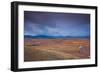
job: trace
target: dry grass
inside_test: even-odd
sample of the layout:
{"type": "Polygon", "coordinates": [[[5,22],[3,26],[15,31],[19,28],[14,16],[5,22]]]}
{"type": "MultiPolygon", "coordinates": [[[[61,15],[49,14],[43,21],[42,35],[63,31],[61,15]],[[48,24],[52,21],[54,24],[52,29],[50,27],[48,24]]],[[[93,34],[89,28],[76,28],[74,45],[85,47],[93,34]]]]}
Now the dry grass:
{"type": "Polygon", "coordinates": [[[38,61],[53,60],[65,60],[69,59],[67,60],[72,59],[82,59],[89,58],[90,54],[90,45],[89,40],[85,39],[75,39],[71,40],[63,39],[32,39],[28,40],[25,40],[25,44],[24,55],[24,61],[38,61]],[[80,46],[82,46],[81,50],[80,47],[80,46]]]}

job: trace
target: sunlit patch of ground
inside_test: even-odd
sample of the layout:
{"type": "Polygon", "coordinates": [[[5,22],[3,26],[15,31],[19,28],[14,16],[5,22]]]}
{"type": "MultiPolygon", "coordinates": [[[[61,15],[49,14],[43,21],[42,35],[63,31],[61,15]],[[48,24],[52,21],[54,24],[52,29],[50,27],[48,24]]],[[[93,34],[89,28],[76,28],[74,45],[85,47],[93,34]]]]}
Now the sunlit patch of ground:
{"type": "Polygon", "coordinates": [[[71,40],[63,39],[27,39],[29,40],[25,39],[24,48],[24,61],[39,61],[54,60],[63,60],[78,59],[86,59],[90,57],[90,44],[89,39],[69,39],[71,40]]]}

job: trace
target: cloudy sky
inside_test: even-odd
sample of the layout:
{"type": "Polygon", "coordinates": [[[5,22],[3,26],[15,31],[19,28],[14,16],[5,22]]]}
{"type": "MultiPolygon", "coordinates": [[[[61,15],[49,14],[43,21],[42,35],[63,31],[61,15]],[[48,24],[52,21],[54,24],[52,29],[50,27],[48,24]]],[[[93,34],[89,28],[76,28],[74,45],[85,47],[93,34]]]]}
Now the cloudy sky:
{"type": "Polygon", "coordinates": [[[31,36],[41,35],[56,36],[89,36],[90,34],[90,16],[89,14],[69,13],[63,13],[47,12],[40,12],[28,11],[24,11],[24,35],[33,35],[31,36]]]}

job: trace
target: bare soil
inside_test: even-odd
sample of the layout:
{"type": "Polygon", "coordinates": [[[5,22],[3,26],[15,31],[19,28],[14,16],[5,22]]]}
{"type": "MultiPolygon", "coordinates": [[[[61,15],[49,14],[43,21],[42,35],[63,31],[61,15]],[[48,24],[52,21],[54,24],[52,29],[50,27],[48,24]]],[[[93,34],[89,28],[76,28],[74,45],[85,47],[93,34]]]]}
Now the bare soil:
{"type": "Polygon", "coordinates": [[[54,60],[64,60],[79,59],[85,59],[90,58],[90,44],[89,39],[25,39],[24,46],[24,60],[25,62],[30,61],[39,61],[54,60]]]}

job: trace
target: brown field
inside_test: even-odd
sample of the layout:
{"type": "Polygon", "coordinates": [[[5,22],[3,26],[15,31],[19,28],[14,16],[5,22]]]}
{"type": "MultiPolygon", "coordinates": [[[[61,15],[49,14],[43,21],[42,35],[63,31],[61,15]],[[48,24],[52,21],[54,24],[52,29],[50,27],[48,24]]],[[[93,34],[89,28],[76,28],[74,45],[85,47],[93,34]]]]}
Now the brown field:
{"type": "Polygon", "coordinates": [[[30,61],[39,61],[54,60],[64,60],[79,59],[83,59],[90,58],[90,44],[89,39],[69,39],[71,40],[63,39],[25,39],[24,46],[25,44],[24,49],[24,60],[25,62],[30,61]]]}

